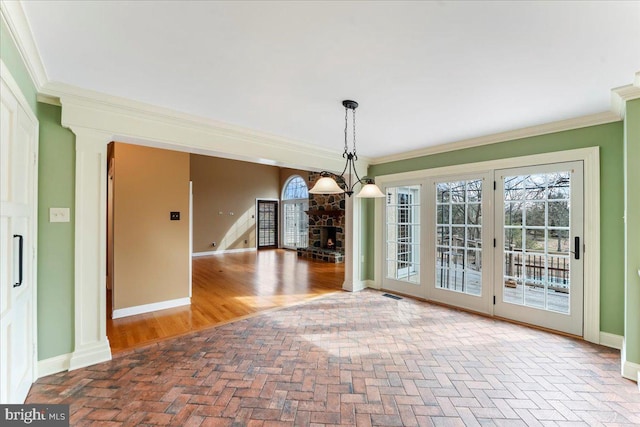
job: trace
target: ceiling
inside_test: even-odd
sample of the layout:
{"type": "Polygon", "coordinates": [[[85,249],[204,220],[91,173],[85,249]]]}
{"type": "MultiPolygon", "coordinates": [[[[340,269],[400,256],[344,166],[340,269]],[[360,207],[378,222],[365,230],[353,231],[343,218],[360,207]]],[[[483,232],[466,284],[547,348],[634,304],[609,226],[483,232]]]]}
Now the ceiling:
{"type": "Polygon", "coordinates": [[[49,80],[132,99],[337,151],[343,149],[343,98],[360,102],[357,112],[358,153],[372,158],[610,110],[610,89],[631,83],[640,66],[640,1],[568,2],[485,2],[315,1],[297,2],[247,1],[22,1],[49,80]]]}

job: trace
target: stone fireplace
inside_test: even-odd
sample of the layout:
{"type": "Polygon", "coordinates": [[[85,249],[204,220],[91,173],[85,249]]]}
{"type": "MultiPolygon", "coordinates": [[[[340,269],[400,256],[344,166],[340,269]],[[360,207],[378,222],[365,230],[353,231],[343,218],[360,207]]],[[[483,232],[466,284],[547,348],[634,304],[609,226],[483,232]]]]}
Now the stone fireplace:
{"type": "MultiPolygon", "coordinates": [[[[340,263],[344,261],[344,239],[345,195],[341,194],[322,195],[318,194],[309,194],[309,210],[307,211],[309,219],[309,233],[308,248],[298,248],[298,256],[328,262],[340,263]],[[330,238],[334,246],[328,244],[330,238]]],[[[311,188],[319,177],[319,173],[309,173],[309,188],[311,188]]]]}

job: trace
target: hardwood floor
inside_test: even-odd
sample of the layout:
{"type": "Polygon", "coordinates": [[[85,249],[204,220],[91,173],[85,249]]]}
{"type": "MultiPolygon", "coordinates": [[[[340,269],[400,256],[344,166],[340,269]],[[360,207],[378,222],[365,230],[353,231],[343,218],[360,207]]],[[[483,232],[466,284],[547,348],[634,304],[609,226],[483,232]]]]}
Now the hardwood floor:
{"type": "MultiPolygon", "coordinates": [[[[344,279],[344,264],[325,263],[299,259],[294,251],[276,250],[199,257],[193,260],[192,305],[117,319],[107,318],[107,333],[113,353],[224,323],[267,310],[299,303],[322,295],[340,290],[344,279]]],[[[107,312],[111,314],[111,309],[107,306],[107,312]]]]}

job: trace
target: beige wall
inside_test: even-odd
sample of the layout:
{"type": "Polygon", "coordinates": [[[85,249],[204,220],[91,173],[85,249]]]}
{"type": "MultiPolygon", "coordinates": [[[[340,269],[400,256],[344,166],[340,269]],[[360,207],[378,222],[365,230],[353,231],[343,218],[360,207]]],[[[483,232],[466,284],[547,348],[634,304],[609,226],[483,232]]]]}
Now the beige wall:
{"type": "Polygon", "coordinates": [[[255,223],[255,204],[257,198],[268,199],[280,199],[280,168],[272,166],[191,154],[191,179],[193,183],[193,253],[256,248],[255,223]],[[216,246],[211,246],[214,241],[216,246]]]}
{"type": "Polygon", "coordinates": [[[185,153],[118,143],[114,144],[113,212],[114,232],[114,283],[113,308],[118,309],[188,297],[190,292],[189,203],[189,154],[185,153]],[[180,221],[170,221],[170,211],[180,211],[180,221]]]}

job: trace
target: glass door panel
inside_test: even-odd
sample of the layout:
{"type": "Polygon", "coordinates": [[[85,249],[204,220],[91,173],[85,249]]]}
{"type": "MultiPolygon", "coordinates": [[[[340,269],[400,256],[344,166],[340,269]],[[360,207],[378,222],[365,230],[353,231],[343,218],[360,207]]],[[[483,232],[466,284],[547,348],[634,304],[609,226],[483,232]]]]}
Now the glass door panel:
{"type": "Polygon", "coordinates": [[[582,261],[578,255],[581,250],[579,241],[582,235],[582,162],[560,164],[496,171],[497,184],[496,201],[500,214],[496,219],[497,232],[502,250],[500,266],[497,271],[502,275],[497,291],[496,314],[502,316],[578,335],[582,335],[582,261]]]}
{"type": "Polygon", "coordinates": [[[385,242],[386,254],[384,288],[415,296],[423,296],[417,285],[421,284],[420,238],[421,240],[420,209],[421,197],[420,193],[421,185],[404,185],[386,188],[385,216],[386,220],[385,242]]]}
{"type": "Polygon", "coordinates": [[[491,269],[482,268],[485,260],[491,253],[485,254],[486,240],[491,233],[492,222],[484,223],[483,218],[488,212],[491,216],[491,198],[485,197],[485,183],[489,181],[490,173],[486,173],[473,176],[445,177],[436,177],[429,187],[433,189],[429,196],[429,210],[435,214],[430,223],[429,241],[432,248],[429,256],[433,271],[433,280],[429,289],[429,298],[444,303],[486,313],[491,313],[491,291],[485,291],[486,285],[490,280],[491,269]]]}
{"type": "Polygon", "coordinates": [[[482,196],[482,179],[464,181],[444,181],[436,183],[436,279],[435,284],[437,288],[474,295],[482,295],[482,210],[481,206],[482,196]]]}

